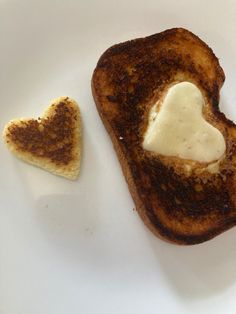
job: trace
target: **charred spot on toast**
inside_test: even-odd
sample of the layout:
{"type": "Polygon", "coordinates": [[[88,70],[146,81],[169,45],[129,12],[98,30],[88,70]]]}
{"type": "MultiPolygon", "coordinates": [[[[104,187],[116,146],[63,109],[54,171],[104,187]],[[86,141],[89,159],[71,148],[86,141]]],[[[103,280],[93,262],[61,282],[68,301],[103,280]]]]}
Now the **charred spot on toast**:
{"type": "MultiPolygon", "coordinates": [[[[165,207],[166,214],[177,219],[177,220],[183,216],[192,218],[195,220],[201,220],[204,216],[217,215],[227,212],[233,211],[234,207],[231,201],[230,194],[222,177],[222,176],[215,175],[206,183],[195,177],[191,177],[187,178],[176,174],[173,168],[167,168],[161,162],[158,166],[156,161],[145,160],[142,164],[143,169],[149,172],[151,180],[151,185],[155,187],[155,189],[158,193],[158,199],[164,209],[165,207]],[[162,178],[162,182],[160,185],[160,178],[162,178]]],[[[227,176],[233,176],[232,172],[227,176]]]]}
{"type": "Polygon", "coordinates": [[[76,145],[74,136],[77,120],[77,114],[74,108],[70,104],[67,98],[56,105],[52,105],[54,112],[51,116],[36,120],[25,120],[20,121],[20,124],[16,124],[12,123],[9,127],[6,137],[17,145],[17,149],[22,152],[30,153],[36,157],[46,158],[59,165],[68,165],[73,159],[73,149],[76,145]]]}

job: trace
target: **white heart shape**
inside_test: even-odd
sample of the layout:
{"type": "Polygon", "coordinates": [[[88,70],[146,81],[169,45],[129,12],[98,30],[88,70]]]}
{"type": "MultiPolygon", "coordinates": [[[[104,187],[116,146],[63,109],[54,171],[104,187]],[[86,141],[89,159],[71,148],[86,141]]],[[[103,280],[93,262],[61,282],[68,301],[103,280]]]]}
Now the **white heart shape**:
{"type": "Polygon", "coordinates": [[[204,99],[202,94],[198,87],[189,82],[181,82],[171,87],[168,91],[165,97],[158,113],[157,112],[157,104],[154,105],[150,113],[150,121],[144,137],[143,148],[165,156],[172,156],[202,162],[211,162],[219,159],[225,153],[226,147],[225,140],[221,132],[216,128],[205,120],[202,111],[204,105],[204,99]]]}

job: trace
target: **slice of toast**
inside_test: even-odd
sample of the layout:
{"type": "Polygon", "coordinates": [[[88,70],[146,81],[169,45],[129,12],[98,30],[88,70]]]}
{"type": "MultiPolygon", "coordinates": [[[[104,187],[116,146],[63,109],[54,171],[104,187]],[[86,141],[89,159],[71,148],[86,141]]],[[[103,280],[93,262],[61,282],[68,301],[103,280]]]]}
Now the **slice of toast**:
{"type": "Polygon", "coordinates": [[[79,107],[76,102],[68,97],[60,97],[52,102],[41,118],[36,119],[19,119],[11,120],[5,127],[3,133],[3,139],[9,149],[18,157],[24,161],[44,169],[52,173],[72,180],[76,179],[79,174],[80,169],[81,147],[81,123],[79,107]]]}
{"type": "Polygon", "coordinates": [[[236,157],[236,127],[219,109],[219,92],[225,78],[224,72],[212,50],[194,34],[182,28],[175,28],[144,38],[137,39],[116,45],[108,49],[100,58],[92,77],[92,91],[99,114],[111,138],[116,151],[137,210],[144,222],[151,230],[155,234],[166,240],[180,244],[196,244],[210,239],[235,225],[236,221],[236,173],[235,169],[236,157]],[[205,163],[173,157],[167,157],[159,154],[144,150],[142,146],[145,132],[147,128],[150,109],[172,85],[183,81],[187,81],[195,84],[201,91],[204,97],[206,105],[203,114],[205,119],[223,134],[226,144],[226,152],[221,159],[213,163],[205,163]]]}

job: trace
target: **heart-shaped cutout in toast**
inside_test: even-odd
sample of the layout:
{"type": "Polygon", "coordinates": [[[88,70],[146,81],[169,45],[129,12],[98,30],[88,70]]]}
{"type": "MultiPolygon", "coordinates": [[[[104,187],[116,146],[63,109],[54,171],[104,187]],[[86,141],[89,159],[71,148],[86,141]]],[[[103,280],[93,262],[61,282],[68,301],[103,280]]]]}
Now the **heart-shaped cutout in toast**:
{"type": "Polygon", "coordinates": [[[77,178],[80,170],[81,146],[81,123],[79,107],[76,102],[68,97],[60,97],[52,102],[45,112],[42,118],[34,119],[15,119],[10,121],[5,127],[3,133],[4,141],[11,152],[24,161],[44,169],[54,174],[62,176],[72,180],[77,178]]]}
{"type": "Polygon", "coordinates": [[[191,82],[183,82],[175,84],[169,87],[164,98],[152,107],[149,116],[149,121],[143,143],[143,148],[158,154],[158,153],[169,157],[173,156],[185,159],[208,163],[216,161],[223,157],[226,149],[225,139],[220,130],[208,122],[203,115],[203,111],[206,106],[202,93],[198,87],[191,82]],[[156,111],[159,104],[159,112],[156,111]]]}

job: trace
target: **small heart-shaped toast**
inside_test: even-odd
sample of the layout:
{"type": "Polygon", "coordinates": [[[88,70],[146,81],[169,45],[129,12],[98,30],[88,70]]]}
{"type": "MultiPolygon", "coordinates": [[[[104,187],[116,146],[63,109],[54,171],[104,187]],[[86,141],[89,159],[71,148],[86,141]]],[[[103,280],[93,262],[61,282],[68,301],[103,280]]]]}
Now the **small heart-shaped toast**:
{"type": "Polygon", "coordinates": [[[54,174],[62,176],[72,180],[77,178],[80,170],[81,146],[81,123],[79,107],[75,101],[67,97],[60,97],[52,102],[41,118],[35,119],[15,119],[10,121],[5,127],[3,133],[4,141],[11,152],[24,161],[37,166],[54,174]]]}

